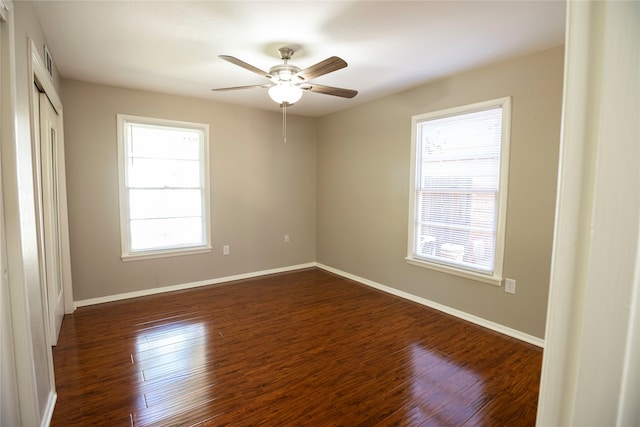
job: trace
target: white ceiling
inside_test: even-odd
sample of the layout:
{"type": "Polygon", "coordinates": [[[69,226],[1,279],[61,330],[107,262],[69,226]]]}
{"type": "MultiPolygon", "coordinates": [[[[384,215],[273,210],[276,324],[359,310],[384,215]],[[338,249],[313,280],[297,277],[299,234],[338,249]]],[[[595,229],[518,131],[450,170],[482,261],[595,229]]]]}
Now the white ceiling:
{"type": "Polygon", "coordinates": [[[202,98],[278,111],[279,107],[269,99],[266,89],[256,89],[213,93],[210,88],[266,83],[266,79],[218,58],[220,54],[231,55],[264,70],[280,62],[277,49],[285,45],[299,47],[291,62],[303,69],[333,55],[343,58],[350,66],[315,79],[315,83],[358,90],[359,94],[351,100],[315,93],[305,93],[301,101],[290,109],[290,113],[317,117],[461,71],[489,63],[562,45],[564,41],[565,1],[336,1],[46,1],[34,2],[51,53],[62,77],[112,85],[202,98]]]}

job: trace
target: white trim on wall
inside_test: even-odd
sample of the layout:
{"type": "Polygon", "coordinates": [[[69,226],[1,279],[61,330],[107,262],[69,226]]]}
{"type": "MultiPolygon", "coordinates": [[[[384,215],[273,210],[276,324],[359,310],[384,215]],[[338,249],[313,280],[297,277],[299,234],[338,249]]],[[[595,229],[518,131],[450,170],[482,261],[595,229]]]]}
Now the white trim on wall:
{"type": "Polygon", "coordinates": [[[522,332],[454,308],[387,286],[340,270],[320,263],[316,263],[317,267],[340,276],[408,300],[415,302],[461,319],[477,325],[528,343],[539,347],[544,348],[545,343],[543,339],[522,332]]]}
{"type": "Polygon", "coordinates": [[[81,300],[75,302],[76,308],[133,298],[141,297],[203,286],[216,285],[229,282],[291,271],[300,270],[306,268],[316,267],[345,278],[419,304],[423,305],[502,334],[544,349],[544,340],[525,333],[457,309],[402,291],[326,265],[315,262],[290,266],[240,274],[195,282],[185,283],[138,291],[81,300]]]}
{"type": "Polygon", "coordinates": [[[76,301],[75,308],[86,306],[151,295],[212,285],[220,284],[228,282],[246,279],[273,274],[315,267],[316,263],[312,262],[310,263],[302,264],[241,274],[187,283],[172,285],[149,289],[107,296],[76,301]]]}
{"type": "Polygon", "coordinates": [[[28,184],[20,185],[23,168],[29,159],[22,161],[21,157],[26,150],[24,138],[20,138],[16,131],[24,112],[18,110],[17,80],[22,76],[17,74],[14,9],[13,2],[3,3],[8,8],[4,11],[5,19],[1,26],[2,35],[2,98],[2,131],[0,140],[2,155],[3,214],[5,223],[6,263],[3,267],[8,274],[9,292],[9,304],[11,308],[11,326],[10,337],[13,341],[15,372],[17,383],[17,395],[13,397],[19,402],[19,416],[21,425],[38,425],[41,419],[40,415],[31,322],[28,290],[29,278],[27,271],[30,265],[25,259],[23,250],[24,240],[28,238],[30,222],[24,224],[21,202],[32,195],[28,184]]]}
{"type": "Polygon", "coordinates": [[[640,197],[637,189],[640,178],[640,127],[638,121],[640,110],[637,93],[640,82],[640,51],[639,2],[592,2],[568,1],[567,6],[567,30],[562,128],[555,231],[551,269],[549,303],[546,328],[547,347],[544,351],[537,417],[537,426],[623,426],[640,425],[640,389],[638,377],[626,377],[638,373],[640,340],[637,325],[640,289],[640,197]]]}
{"type": "Polygon", "coordinates": [[[502,334],[539,347],[544,348],[544,340],[539,338],[505,326],[453,308],[438,303],[352,274],[343,271],[317,262],[296,265],[235,275],[188,283],[167,286],[89,299],[76,301],[75,308],[139,297],[211,285],[221,284],[234,281],[258,277],[267,275],[316,267],[339,276],[382,291],[420,304],[502,334]]]}
{"type": "MultiPolygon", "coordinates": [[[[58,174],[57,178],[58,184],[58,210],[59,222],[61,270],[64,293],[64,303],[65,313],[73,313],[73,292],[71,272],[71,263],[66,183],[66,171],[64,151],[64,126],[60,126],[58,138],[58,174]]],[[[29,76],[33,83],[37,83],[42,89],[56,111],[62,124],[64,120],[62,103],[56,90],[51,76],[48,72],[33,40],[29,39],[28,49],[31,59],[29,76]]],[[[36,165],[40,168],[39,129],[39,111],[32,111],[32,131],[36,149],[33,155],[37,156],[36,165]]],[[[42,199],[40,184],[35,182],[38,200],[36,207],[39,211],[38,216],[44,216],[40,200],[42,199]]],[[[38,92],[32,84],[31,95],[37,98],[38,92]]],[[[46,300],[46,289],[43,289],[43,294],[46,300]]],[[[40,229],[41,239],[45,239],[40,229]]],[[[34,102],[31,108],[37,108],[34,102]]],[[[37,170],[38,181],[40,172],[37,170]]]]}
{"type": "MultiPolygon", "coordinates": [[[[1,167],[0,180],[0,424],[4,422],[8,425],[21,425],[20,397],[25,395],[24,390],[28,388],[30,381],[24,380],[19,383],[23,378],[24,366],[30,366],[29,362],[21,364],[19,360],[24,348],[23,344],[30,336],[16,342],[14,336],[24,331],[23,327],[28,321],[26,311],[18,308],[26,307],[22,300],[24,294],[22,284],[14,279],[15,275],[12,270],[20,267],[8,253],[7,242],[7,228],[12,228],[13,222],[5,222],[5,188],[8,188],[10,193],[14,191],[14,180],[3,178],[3,174],[12,169],[10,157],[14,141],[15,97],[14,84],[15,56],[13,50],[13,15],[5,1],[0,0],[0,163],[1,167]],[[12,293],[11,286],[16,286],[12,293]]],[[[6,206],[15,209],[15,201],[8,197],[6,206]]]]}
{"type": "Polygon", "coordinates": [[[57,400],[57,393],[50,393],[45,407],[43,413],[41,421],[41,427],[49,427],[51,423],[55,407],[57,400]]]}

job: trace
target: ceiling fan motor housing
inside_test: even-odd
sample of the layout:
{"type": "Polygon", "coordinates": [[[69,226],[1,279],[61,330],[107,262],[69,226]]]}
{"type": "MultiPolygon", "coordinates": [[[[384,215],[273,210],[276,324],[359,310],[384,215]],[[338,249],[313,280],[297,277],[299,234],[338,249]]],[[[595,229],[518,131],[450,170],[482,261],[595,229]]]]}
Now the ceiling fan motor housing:
{"type": "Polygon", "coordinates": [[[269,73],[274,77],[276,81],[291,82],[295,84],[300,82],[303,80],[295,75],[302,70],[298,67],[293,65],[287,64],[280,64],[274,66],[270,68],[269,73]]]}

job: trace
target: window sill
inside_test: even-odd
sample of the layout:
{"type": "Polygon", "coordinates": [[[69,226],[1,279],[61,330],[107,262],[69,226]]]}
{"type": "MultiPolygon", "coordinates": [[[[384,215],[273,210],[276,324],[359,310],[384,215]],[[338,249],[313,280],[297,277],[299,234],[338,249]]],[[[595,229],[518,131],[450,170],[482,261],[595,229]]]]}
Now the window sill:
{"type": "Polygon", "coordinates": [[[204,247],[177,249],[173,249],[157,251],[142,252],[131,254],[123,254],[121,257],[122,261],[126,262],[133,261],[180,256],[193,255],[197,254],[208,253],[212,251],[212,246],[204,246],[204,247]]]}
{"type": "Polygon", "coordinates": [[[432,263],[414,258],[410,257],[405,257],[408,264],[441,272],[489,284],[500,287],[503,281],[502,277],[485,275],[480,273],[455,268],[439,264],[432,263]]]}

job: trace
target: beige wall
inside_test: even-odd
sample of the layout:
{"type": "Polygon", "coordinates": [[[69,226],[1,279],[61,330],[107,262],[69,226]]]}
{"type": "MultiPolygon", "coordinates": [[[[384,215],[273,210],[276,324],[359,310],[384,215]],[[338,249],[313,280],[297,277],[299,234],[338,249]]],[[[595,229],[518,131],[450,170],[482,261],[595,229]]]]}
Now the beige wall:
{"type": "Polygon", "coordinates": [[[173,285],[177,285],[307,263],[315,261],[315,164],[316,121],[289,115],[287,143],[282,142],[281,114],[200,100],[106,86],[62,79],[62,88],[64,103],[66,162],[73,284],[76,301],[173,285]],[[118,113],[210,124],[212,253],[123,262],[121,258],[116,143],[116,117],[118,113]],[[222,256],[222,245],[230,245],[230,256],[222,256]],[[284,234],[290,234],[290,243],[284,243],[284,234]]]}
{"type": "Polygon", "coordinates": [[[544,337],[553,231],[561,109],[563,62],[563,48],[555,49],[459,74],[322,118],[318,126],[317,167],[317,258],[318,262],[509,327],[536,337],[544,337]],[[504,276],[517,280],[517,295],[506,294],[502,288],[406,264],[411,120],[413,115],[512,95],[512,127],[504,276]]]}
{"type": "Polygon", "coordinates": [[[562,86],[563,48],[555,49],[463,73],[318,119],[290,116],[288,144],[282,143],[280,114],[235,106],[67,80],[61,81],[65,108],[65,135],[74,297],[75,301],[206,280],[315,261],[538,337],[544,337],[554,216],[562,86]],[[517,295],[505,294],[504,289],[406,264],[411,115],[495,98],[512,95],[512,133],[504,276],[517,279],[517,295]],[[120,247],[116,144],[116,113],[209,123],[211,140],[213,252],[209,254],[126,262],[120,260],[120,247]],[[223,257],[221,247],[229,243],[232,255],[223,257]],[[285,232],[291,235],[291,244],[282,243],[285,232]]]}

